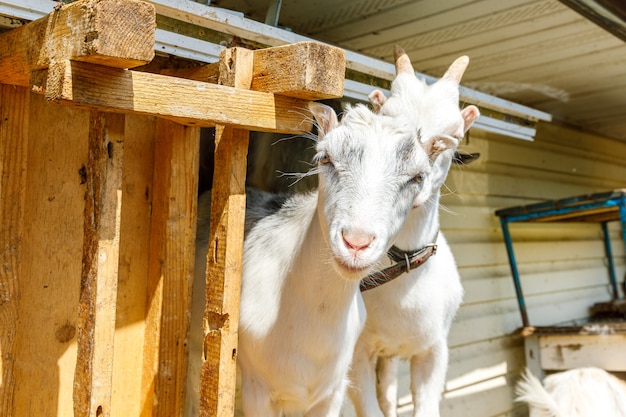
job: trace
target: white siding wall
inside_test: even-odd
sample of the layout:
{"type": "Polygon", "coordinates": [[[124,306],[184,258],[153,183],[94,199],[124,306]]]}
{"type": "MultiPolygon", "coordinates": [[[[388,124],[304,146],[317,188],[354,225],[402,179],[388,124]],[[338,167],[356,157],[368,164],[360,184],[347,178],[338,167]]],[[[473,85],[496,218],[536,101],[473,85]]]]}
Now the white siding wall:
{"type": "MultiPolygon", "coordinates": [[[[496,417],[526,415],[525,408],[513,403],[513,387],[524,364],[523,341],[512,333],[522,325],[498,218],[493,214],[496,209],[548,199],[559,198],[626,187],[626,144],[549,125],[540,125],[535,142],[525,142],[475,130],[470,132],[469,142],[461,147],[465,152],[480,152],[480,159],[465,167],[453,166],[442,199],[441,224],[457,260],[466,292],[464,302],[453,325],[449,339],[451,350],[447,388],[441,407],[443,417],[496,417]]],[[[531,323],[537,325],[549,325],[585,318],[589,307],[596,302],[610,300],[610,295],[601,228],[595,224],[513,224],[511,230],[531,323]]],[[[626,270],[625,253],[618,222],[610,227],[618,280],[622,281],[626,270]]],[[[403,363],[400,378],[401,416],[411,416],[410,395],[408,389],[408,367],[403,363]]],[[[345,417],[353,415],[348,404],[344,412],[345,417]]]]}

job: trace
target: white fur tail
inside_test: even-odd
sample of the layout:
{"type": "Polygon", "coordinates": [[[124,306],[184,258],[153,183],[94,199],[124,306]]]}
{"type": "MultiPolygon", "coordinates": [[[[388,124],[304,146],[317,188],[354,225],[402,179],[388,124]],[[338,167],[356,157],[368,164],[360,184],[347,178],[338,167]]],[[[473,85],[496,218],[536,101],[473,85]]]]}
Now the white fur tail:
{"type": "Polygon", "coordinates": [[[530,416],[537,417],[566,417],[559,409],[558,405],[553,398],[543,386],[539,380],[526,368],[521,378],[518,382],[515,391],[517,396],[516,401],[521,402],[526,402],[533,411],[530,416]]]}

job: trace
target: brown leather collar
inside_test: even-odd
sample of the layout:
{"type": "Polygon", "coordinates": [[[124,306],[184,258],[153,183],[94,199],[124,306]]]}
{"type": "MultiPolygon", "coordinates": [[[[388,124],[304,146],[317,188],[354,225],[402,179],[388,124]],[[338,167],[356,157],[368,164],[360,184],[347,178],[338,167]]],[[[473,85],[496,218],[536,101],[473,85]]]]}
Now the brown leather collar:
{"type": "Polygon", "coordinates": [[[396,262],[394,265],[377,272],[371,274],[361,280],[360,285],[361,292],[375,288],[395,279],[402,274],[417,268],[423,264],[432,256],[436,254],[437,247],[436,243],[431,243],[416,251],[407,252],[401,250],[394,246],[388,251],[388,255],[392,261],[396,262]]]}

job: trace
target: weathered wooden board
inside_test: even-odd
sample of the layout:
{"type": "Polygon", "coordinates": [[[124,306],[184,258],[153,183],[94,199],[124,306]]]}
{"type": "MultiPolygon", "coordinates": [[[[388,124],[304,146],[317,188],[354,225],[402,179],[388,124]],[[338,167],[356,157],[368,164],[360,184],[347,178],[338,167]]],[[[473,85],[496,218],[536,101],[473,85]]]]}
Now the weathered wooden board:
{"type": "Polygon", "coordinates": [[[120,248],[117,290],[116,327],[114,345],[114,353],[112,388],[111,416],[140,416],[147,398],[152,399],[152,394],[147,394],[147,388],[142,383],[144,348],[144,340],[146,329],[146,308],[150,238],[151,213],[153,190],[155,119],[151,117],[126,115],[124,133],[124,167],[122,179],[122,192],[123,210],[121,214],[120,248]]]}
{"type": "Polygon", "coordinates": [[[16,339],[18,331],[18,308],[20,271],[23,258],[22,252],[24,241],[23,221],[25,206],[27,153],[28,144],[29,94],[26,88],[16,88],[12,86],[0,85],[0,266],[0,338],[0,415],[5,416],[11,415],[14,403],[14,390],[16,385],[15,366],[17,354],[16,347],[16,339]]]}
{"type": "Polygon", "coordinates": [[[314,100],[343,97],[345,73],[342,69],[346,66],[344,50],[315,42],[303,42],[295,44],[258,50],[254,54],[254,64],[251,89],[257,91],[263,91],[310,100],[314,100]]]}
{"type": "Polygon", "coordinates": [[[67,61],[54,64],[51,68],[34,74],[33,90],[45,94],[48,99],[70,105],[87,107],[114,112],[135,113],[162,117],[187,125],[210,127],[216,124],[231,124],[244,129],[290,133],[299,133],[310,131],[312,120],[305,101],[294,98],[200,82],[161,75],[113,68],[72,61],[67,61]]]}
{"type": "Polygon", "coordinates": [[[108,417],[111,411],[111,387],[113,367],[113,355],[117,294],[117,289],[122,202],[122,179],[125,119],[123,115],[102,113],[91,111],[89,123],[89,147],[87,164],[81,168],[86,188],[84,198],[85,203],[82,266],[77,330],[78,358],[74,380],[74,416],[79,417],[99,416],[108,417]]]}
{"type": "MultiPolygon", "coordinates": [[[[213,186],[212,191],[209,241],[208,245],[206,277],[206,303],[203,325],[204,335],[203,360],[201,372],[199,413],[201,417],[225,417],[233,415],[235,406],[236,367],[242,263],[246,197],[245,193],[246,167],[249,132],[227,126],[218,126],[216,130],[213,186]]],[[[220,63],[228,63],[228,68],[220,68],[220,82],[238,88],[249,88],[251,83],[253,58],[253,52],[240,48],[222,52],[220,63]]]]}
{"type": "Polygon", "coordinates": [[[156,25],[154,6],[146,2],[138,0],[84,0],[68,5],[60,4],[50,15],[8,32],[0,36],[0,82],[28,87],[32,71],[48,67],[51,63],[68,59],[72,59],[101,64],[119,68],[130,68],[150,62],[154,55],[154,36],[156,25]]]}
{"type": "Polygon", "coordinates": [[[607,326],[607,334],[591,335],[581,335],[577,334],[567,335],[539,335],[539,355],[542,368],[546,370],[566,370],[580,367],[593,366],[610,371],[626,372],[626,355],[624,355],[624,346],[626,346],[626,333],[617,333],[611,334],[610,326],[607,326]]]}
{"type": "Polygon", "coordinates": [[[61,106],[51,106],[42,96],[30,95],[28,110],[29,124],[23,127],[28,143],[27,183],[23,217],[24,229],[19,285],[18,314],[14,369],[15,379],[15,390],[13,416],[37,415],[46,416],[73,416],[72,382],[74,378],[77,354],[78,312],[82,265],[85,194],[86,187],[83,169],[87,163],[89,126],[89,112],[61,106]]]}
{"type": "Polygon", "coordinates": [[[170,121],[157,119],[152,196],[152,221],[150,235],[150,253],[143,385],[147,392],[142,415],[166,417],[180,415],[183,410],[187,368],[187,343],[191,303],[191,290],[195,250],[195,242],[199,144],[200,132],[198,128],[185,126],[170,121]]]}
{"type": "MultiPolygon", "coordinates": [[[[312,41],[306,41],[293,44],[257,50],[253,51],[253,64],[251,76],[251,90],[266,92],[309,100],[315,100],[331,98],[338,98],[343,96],[344,84],[345,53],[342,49],[312,41]]],[[[224,61],[193,68],[170,69],[162,70],[162,74],[200,81],[217,83],[220,75],[220,65],[224,65],[224,61]]],[[[231,85],[228,83],[220,83],[224,85],[231,85]]]]}

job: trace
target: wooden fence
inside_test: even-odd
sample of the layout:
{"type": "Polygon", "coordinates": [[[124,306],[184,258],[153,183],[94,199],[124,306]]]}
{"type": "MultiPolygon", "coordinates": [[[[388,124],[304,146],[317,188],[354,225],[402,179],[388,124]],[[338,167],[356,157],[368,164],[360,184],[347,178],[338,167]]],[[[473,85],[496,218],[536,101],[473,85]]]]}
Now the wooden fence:
{"type": "Polygon", "coordinates": [[[139,0],[84,0],[58,7],[48,16],[0,35],[0,416],[178,416],[183,414],[194,256],[200,127],[216,127],[216,141],[205,317],[205,351],[201,382],[201,416],[227,416],[233,414],[245,195],[244,191],[249,130],[289,133],[307,132],[312,127],[306,101],[342,96],[346,60],[342,50],[312,41],[254,51],[240,48],[224,49],[217,64],[170,69],[155,74],[154,55],[155,12],[153,6],[139,0]]]}

